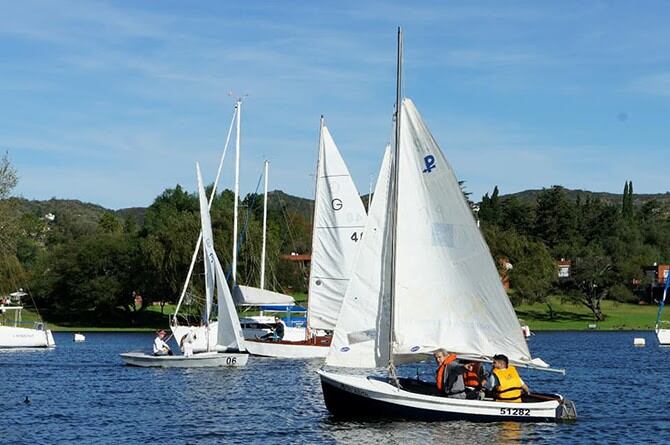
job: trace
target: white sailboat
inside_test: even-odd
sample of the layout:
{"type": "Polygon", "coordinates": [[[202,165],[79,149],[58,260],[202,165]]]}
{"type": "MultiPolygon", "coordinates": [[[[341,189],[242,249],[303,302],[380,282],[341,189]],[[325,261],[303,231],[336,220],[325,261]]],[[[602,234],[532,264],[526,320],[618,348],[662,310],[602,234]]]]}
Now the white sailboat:
{"type": "MultiPolygon", "coordinates": [[[[240,322],[246,339],[255,339],[271,333],[276,327],[275,317],[262,313],[267,306],[289,309],[295,306],[295,301],[292,296],[266,289],[265,284],[267,228],[268,183],[269,173],[269,163],[266,159],[264,163],[264,197],[262,243],[260,264],[260,278],[259,287],[240,285],[235,286],[233,296],[236,305],[245,309],[254,308],[260,308],[260,314],[241,318],[240,322]]],[[[284,330],[284,337],[287,340],[300,341],[305,339],[305,327],[286,326],[284,330]]],[[[237,240],[233,248],[237,251],[237,240]]]]}
{"type": "Polygon", "coordinates": [[[665,283],[662,299],[659,305],[659,309],[656,322],[655,328],[655,332],[660,345],[663,346],[670,346],[670,328],[663,328],[661,327],[663,323],[669,323],[661,320],[665,302],[668,292],[670,285],[670,274],[669,272],[666,278],[665,283]]]}
{"type": "Polygon", "coordinates": [[[190,356],[157,356],[141,353],[126,353],[120,355],[128,365],[162,367],[193,367],[228,366],[237,367],[246,365],[249,356],[245,352],[242,331],[229,288],[221,265],[215,251],[208,204],[198,163],[196,164],[200,209],[205,277],[205,301],[202,326],[185,326],[174,323],[171,328],[178,345],[190,333],[194,334],[193,350],[194,354],[190,356]],[[212,312],[214,293],[217,298],[217,318],[214,322],[212,312]]]}
{"type": "Polygon", "coordinates": [[[422,361],[440,347],[470,360],[490,361],[495,354],[505,354],[515,366],[549,369],[547,363],[531,357],[514,311],[502,286],[490,253],[459,187],[455,174],[412,102],[401,95],[402,33],[398,30],[398,81],[395,126],[394,152],[387,164],[391,167],[381,175],[369,214],[355,270],[346,292],[326,364],[330,367],[387,369],[388,377],[354,375],[349,371],[323,369],[319,371],[326,406],[333,415],[345,417],[388,417],[446,420],[454,419],[486,421],[510,420],[521,421],[551,421],[576,418],[574,404],[559,395],[524,396],[522,403],[447,398],[436,394],[434,384],[397,377],[395,364],[422,361]]]}
{"type": "Polygon", "coordinates": [[[247,347],[251,354],[276,357],[293,358],[322,358],[326,356],[332,338],[329,332],[334,329],[355,259],[358,245],[362,239],[366,217],[365,208],[347,167],[322,117],[320,121],[319,152],[316,173],[315,205],[313,223],[311,266],[308,295],[307,327],[303,339],[296,341],[287,340],[279,341],[252,339],[247,340],[247,347]]]}
{"type": "Polygon", "coordinates": [[[50,348],[55,347],[55,342],[51,330],[47,329],[46,324],[42,321],[30,323],[33,326],[27,327],[21,317],[23,307],[21,303],[21,298],[29,295],[20,290],[10,294],[8,298],[3,298],[0,304],[0,349],[11,348],[50,348]]]}

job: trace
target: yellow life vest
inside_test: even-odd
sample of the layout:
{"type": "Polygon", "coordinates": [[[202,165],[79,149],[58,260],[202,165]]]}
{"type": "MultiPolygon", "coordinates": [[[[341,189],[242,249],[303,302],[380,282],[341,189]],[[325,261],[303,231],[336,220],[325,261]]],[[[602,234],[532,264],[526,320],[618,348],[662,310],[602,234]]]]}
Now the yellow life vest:
{"type": "Polygon", "coordinates": [[[496,396],[496,400],[500,401],[520,403],[521,402],[522,386],[522,382],[520,377],[514,366],[509,365],[507,369],[494,369],[493,374],[498,378],[498,385],[495,389],[496,396]]]}

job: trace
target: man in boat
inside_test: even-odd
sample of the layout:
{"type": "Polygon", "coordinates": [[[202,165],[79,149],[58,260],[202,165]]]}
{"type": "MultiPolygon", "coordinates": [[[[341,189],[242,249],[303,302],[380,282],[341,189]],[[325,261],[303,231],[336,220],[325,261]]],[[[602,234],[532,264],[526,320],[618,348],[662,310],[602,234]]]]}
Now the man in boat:
{"type": "Polygon", "coordinates": [[[268,333],[261,337],[261,339],[272,339],[277,341],[281,341],[284,336],[284,324],[278,316],[275,316],[275,327],[272,332],[268,333]]]}
{"type": "Polygon", "coordinates": [[[443,349],[439,349],[433,353],[438,366],[436,377],[436,383],[437,389],[440,393],[452,398],[464,399],[467,397],[464,379],[464,374],[473,369],[471,364],[463,365],[459,363],[455,354],[452,354],[443,349]]]}
{"type": "Polygon", "coordinates": [[[513,365],[509,365],[509,361],[506,355],[498,354],[493,357],[493,367],[487,383],[487,386],[491,391],[496,401],[500,401],[518,403],[522,402],[522,392],[529,393],[529,388],[520,377],[516,369],[513,365]]]}
{"type": "Polygon", "coordinates": [[[173,355],[173,354],[169,346],[163,339],[167,333],[163,330],[159,330],[155,339],[153,345],[153,355],[156,356],[173,355]]]}

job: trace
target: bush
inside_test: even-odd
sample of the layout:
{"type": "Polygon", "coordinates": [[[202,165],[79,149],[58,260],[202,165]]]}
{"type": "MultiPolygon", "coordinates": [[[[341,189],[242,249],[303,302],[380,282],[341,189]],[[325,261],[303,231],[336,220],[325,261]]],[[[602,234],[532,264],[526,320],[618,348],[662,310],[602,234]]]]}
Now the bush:
{"type": "Polygon", "coordinates": [[[622,284],[616,284],[611,287],[609,294],[609,299],[622,303],[638,303],[638,298],[634,294],[631,289],[626,286],[622,284]]]}

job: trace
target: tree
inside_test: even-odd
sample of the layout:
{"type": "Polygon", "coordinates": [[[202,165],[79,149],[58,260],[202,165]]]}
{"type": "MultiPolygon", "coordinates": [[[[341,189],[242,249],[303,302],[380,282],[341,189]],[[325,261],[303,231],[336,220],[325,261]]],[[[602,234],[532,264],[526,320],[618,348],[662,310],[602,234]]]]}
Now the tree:
{"type": "Polygon", "coordinates": [[[601,301],[608,296],[612,288],[616,282],[616,278],[613,269],[612,260],[599,249],[591,247],[587,247],[582,254],[573,261],[570,280],[567,285],[568,295],[591,310],[596,321],[601,321],[605,319],[601,309],[601,301]]]}
{"type": "Polygon", "coordinates": [[[0,160],[0,199],[4,199],[8,197],[10,192],[18,184],[18,179],[16,171],[14,167],[10,163],[7,151],[0,160]]]}
{"type": "Polygon", "coordinates": [[[633,203],[633,186],[632,181],[626,181],[624,188],[622,200],[622,213],[623,217],[627,220],[631,220],[634,214],[633,203]]]}
{"type": "Polygon", "coordinates": [[[576,245],[579,244],[575,206],[568,199],[565,190],[559,186],[553,186],[552,188],[543,190],[538,197],[535,222],[534,227],[534,233],[550,250],[554,257],[571,257],[576,245]]]}

